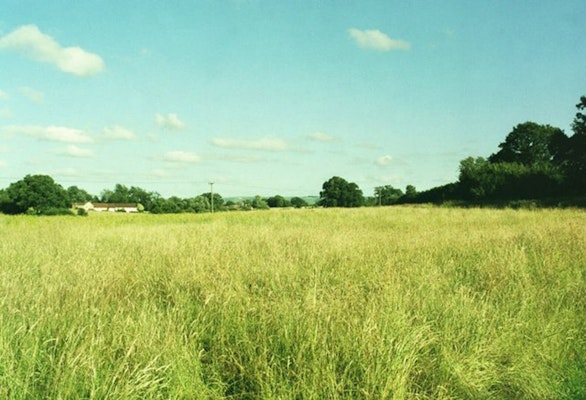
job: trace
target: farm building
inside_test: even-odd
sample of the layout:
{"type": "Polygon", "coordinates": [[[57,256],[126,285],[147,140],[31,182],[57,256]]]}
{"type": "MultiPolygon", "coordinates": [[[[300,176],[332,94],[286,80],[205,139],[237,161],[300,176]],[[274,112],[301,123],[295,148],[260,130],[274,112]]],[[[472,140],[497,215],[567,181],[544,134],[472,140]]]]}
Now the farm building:
{"type": "Polygon", "coordinates": [[[87,202],[85,203],[77,203],[72,206],[76,209],[82,208],[87,211],[106,212],[126,212],[130,213],[134,212],[138,212],[138,203],[99,203],[87,202]]]}

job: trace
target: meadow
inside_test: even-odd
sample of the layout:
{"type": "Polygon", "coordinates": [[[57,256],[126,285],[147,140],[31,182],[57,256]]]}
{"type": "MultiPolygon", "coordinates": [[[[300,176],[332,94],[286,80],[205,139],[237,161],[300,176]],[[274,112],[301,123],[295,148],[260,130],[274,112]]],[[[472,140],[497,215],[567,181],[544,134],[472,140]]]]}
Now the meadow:
{"type": "Polygon", "coordinates": [[[495,210],[405,206],[388,208],[279,210],[206,214],[154,215],[92,214],[88,217],[60,217],[0,216],[0,398],[5,399],[455,399],[586,399],[586,213],[582,210],[495,210]]]}

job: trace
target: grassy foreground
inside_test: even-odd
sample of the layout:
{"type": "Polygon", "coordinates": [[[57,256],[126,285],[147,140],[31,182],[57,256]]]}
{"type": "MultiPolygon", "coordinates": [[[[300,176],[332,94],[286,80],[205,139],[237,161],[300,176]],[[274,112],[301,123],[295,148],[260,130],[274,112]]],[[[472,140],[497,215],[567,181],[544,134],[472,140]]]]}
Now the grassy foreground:
{"type": "Polygon", "coordinates": [[[0,399],[103,399],[234,398],[313,399],[357,398],[430,399],[586,399],[586,212],[573,210],[522,210],[448,209],[425,207],[398,207],[343,210],[294,210],[204,215],[94,215],[82,217],[0,217],[0,399]]]}

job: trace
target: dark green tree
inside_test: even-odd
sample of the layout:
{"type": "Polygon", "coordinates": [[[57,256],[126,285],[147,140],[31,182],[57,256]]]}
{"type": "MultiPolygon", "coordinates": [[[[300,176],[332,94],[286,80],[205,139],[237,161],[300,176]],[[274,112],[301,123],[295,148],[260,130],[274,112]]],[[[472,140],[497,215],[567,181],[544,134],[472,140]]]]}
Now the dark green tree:
{"type": "Polygon", "coordinates": [[[71,207],[71,203],[67,191],[60,185],[56,183],[50,176],[44,175],[27,175],[21,180],[13,183],[5,190],[1,207],[3,212],[9,214],[31,213],[34,214],[56,214],[71,207]]]}
{"type": "Polygon", "coordinates": [[[374,192],[375,201],[377,205],[390,205],[396,203],[397,201],[403,194],[402,190],[394,187],[390,185],[381,186],[375,187],[374,192]]]}
{"type": "MultiPolygon", "coordinates": [[[[213,196],[213,203],[214,211],[220,211],[224,209],[224,200],[222,197],[219,193],[214,193],[213,196]]],[[[200,195],[206,197],[211,206],[211,201],[212,197],[211,192],[207,192],[200,195]]]]}
{"type": "Polygon", "coordinates": [[[269,207],[273,208],[290,207],[291,205],[290,201],[280,195],[277,195],[270,197],[267,199],[267,203],[269,207]]]}
{"type": "Polygon", "coordinates": [[[291,205],[296,208],[299,208],[306,207],[308,204],[303,198],[299,197],[292,197],[290,201],[291,205]]]}
{"type": "Polygon", "coordinates": [[[542,125],[532,122],[525,122],[514,127],[512,131],[508,134],[504,142],[499,144],[500,150],[489,157],[489,161],[493,163],[503,162],[518,163],[529,165],[540,163],[560,162],[560,160],[567,137],[561,129],[547,125],[542,125]]]}
{"type": "Polygon", "coordinates": [[[470,157],[460,162],[459,190],[465,199],[477,201],[542,198],[559,194],[563,183],[563,176],[560,168],[550,163],[539,163],[528,165],[516,162],[508,162],[492,163],[481,157],[476,158],[470,157]]]}
{"type": "Polygon", "coordinates": [[[148,210],[152,201],[154,194],[153,192],[149,192],[142,188],[133,186],[128,189],[127,195],[127,199],[129,203],[137,203],[141,204],[148,210]]]}
{"type": "Polygon", "coordinates": [[[190,199],[189,198],[189,202],[190,210],[197,213],[201,213],[208,212],[211,210],[211,206],[209,201],[207,197],[203,196],[197,196],[197,197],[190,199]]]}
{"type": "Polygon", "coordinates": [[[586,96],[582,96],[579,103],[576,106],[578,110],[574,119],[572,126],[574,134],[569,138],[566,153],[566,173],[568,181],[567,184],[570,192],[582,194],[586,194],[586,115],[583,110],[586,110],[586,96]]]}
{"type": "Polygon", "coordinates": [[[586,136],[586,114],[582,111],[586,110],[586,96],[581,96],[580,101],[575,107],[579,110],[576,114],[572,125],[572,129],[575,135],[586,136]]]}
{"type": "Polygon", "coordinates": [[[67,188],[67,192],[71,203],[84,203],[92,200],[93,196],[91,195],[86,191],[77,187],[78,186],[71,186],[67,188]]]}
{"type": "Polygon", "coordinates": [[[344,179],[335,175],[327,181],[323,183],[321,192],[320,193],[320,199],[318,204],[324,207],[361,207],[364,203],[364,198],[362,192],[356,183],[348,182],[344,179]]]}

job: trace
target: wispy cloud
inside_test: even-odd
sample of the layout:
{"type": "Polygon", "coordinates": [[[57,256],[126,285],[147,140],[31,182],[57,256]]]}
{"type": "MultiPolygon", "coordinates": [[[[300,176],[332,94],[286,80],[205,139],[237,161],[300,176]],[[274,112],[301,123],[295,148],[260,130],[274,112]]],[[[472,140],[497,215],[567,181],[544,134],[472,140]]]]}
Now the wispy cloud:
{"type": "Polygon", "coordinates": [[[59,151],[58,150],[58,154],[61,154],[66,155],[71,157],[82,158],[90,158],[94,156],[94,152],[92,150],[88,149],[81,148],[77,146],[73,145],[69,145],[65,150],[59,151]]]}
{"type": "Polygon", "coordinates": [[[393,159],[391,155],[383,155],[376,160],[376,164],[379,166],[385,166],[389,165],[392,161],[393,159]]]}
{"type": "Polygon", "coordinates": [[[5,92],[1,90],[0,91],[0,100],[7,100],[9,99],[9,95],[5,92]]]}
{"type": "Polygon", "coordinates": [[[99,55],[89,52],[79,47],[63,47],[54,39],[50,36],[41,32],[37,26],[33,25],[27,25],[17,28],[12,32],[0,38],[0,49],[11,50],[22,54],[32,60],[54,65],[63,72],[79,76],[89,76],[97,74],[104,70],[105,65],[102,59],[99,55]]]}
{"type": "Polygon", "coordinates": [[[0,118],[5,119],[7,119],[12,118],[13,114],[11,110],[7,108],[0,108],[0,118]]]}
{"type": "Polygon", "coordinates": [[[245,140],[225,138],[212,138],[210,142],[215,146],[225,148],[253,150],[270,151],[285,151],[288,147],[287,143],[284,139],[267,137],[265,138],[250,140],[245,140]]]}
{"type": "Polygon", "coordinates": [[[24,126],[10,125],[12,126],[7,126],[0,129],[4,134],[13,135],[23,135],[44,140],[70,143],[74,144],[89,143],[94,142],[93,138],[81,130],[73,128],[58,126],[50,126],[46,127],[38,126],[24,126]]]}
{"type": "Polygon", "coordinates": [[[363,30],[352,28],[348,30],[350,36],[355,42],[361,48],[385,52],[392,50],[409,50],[411,46],[409,42],[402,40],[390,38],[388,35],[378,30],[363,30]]]}
{"type": "Polygon", "coordinates": [[[114,126],[112,127],[108,127],[104,128],[101,137],[102,139],[111,140],[133,140],[137,138],[136,134],[132,130],[119,126],[114,126]]]}
{"type": "Polygon", "coordinates": [[[211,155],[205,159],[224,161],[232,162],[237,163],[242,163],[246,164],[260,162],[266,159],[256,154],[218,154],[216,155],[211,155]]]}
{"type": "Polygon", "coordinates": [[[169,113],[165,115],[158,113],[155,116],[155,121],[158,126],[164,129],[173,130],[181,130],[186,128],[186,124],[180,120],[177,114],[173,113],[169,113]]]}
{"type": "Polygon", "coordinates": [[[201,161],[201,157],[193,152],[189,152],[183,151],[177,150],[179,151],[172,151],[168,152],[163,155],[163,159],[166,161],[184,163],[196,163],[201,161]]]}
{"type": "Polygon", "coordinates": [[[335,136],[323,132],[317,131],[308,135],[308,139],[319,142],[332,142],[340,140],[335,136]]]}
{"type": "Polygon", "coordinates": [[[44,100],[45,94],[42,92],[29,87],[20,87],[19,90],[21,94],[31,101],[35,103],[42,103],[44,100]]]}

